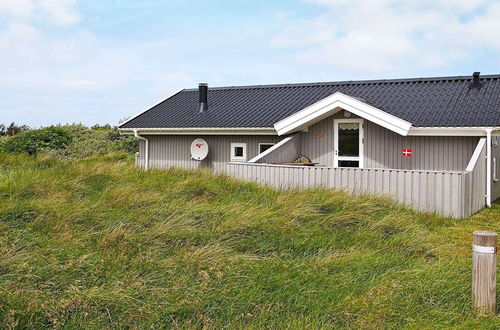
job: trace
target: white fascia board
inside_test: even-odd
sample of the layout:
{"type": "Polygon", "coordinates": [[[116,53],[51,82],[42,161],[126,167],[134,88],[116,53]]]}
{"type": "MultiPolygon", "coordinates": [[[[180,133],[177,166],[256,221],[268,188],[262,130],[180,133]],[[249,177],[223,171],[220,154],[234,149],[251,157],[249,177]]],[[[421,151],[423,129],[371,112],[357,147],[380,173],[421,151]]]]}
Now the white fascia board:
{"type": "Polygon", "coordinates": [[[379,109],[357,99],[339,92],[333,94],[313,104],[286,118],[274,124],[274,126],[279,136],[302,129],[320,120],[325,118],[342,109],[346,110],[363,118],[397,133],[401,135],[406,136],[412,124],[400,118],[399,118],[379,109]]]}
{"type": "Polygon", "coordinates": [[[221,128],[213,127],[211,128],[119,128],[119,132],[122,134],[134,134],[134,131],[136,131],[140,134],[145,135],[278,135],[274,128],[270,127],[271,128],[238,128],[240,127],[232,128],[221,128]]]}
{"type": "Polygon", "coordinates": [[[262,153],[261,153],[247,162],[251,163],[255,163],[259,160],[276,150],[280,148],[285,144],[292,140],[296,135],[292,135],[287,137],[275,144],[273,146],[262,153]]]}
{"type": "Polygon", "coordinates": [[[154,107],[167,100],[184,90],[185,89],[181,89],[177,90],[166,98],[152,106],[140,112],[128,119],[122,123],[119,123],[118,127],[119,127],[125,124],[146,112],[154,107]]]}
{"type": "Polygon", "coordinates": [[[500,135],[500,127],[411,127],[408,135],[411,136],[486,136],[486,130],[492,130],[492,135],[500,135]]]}

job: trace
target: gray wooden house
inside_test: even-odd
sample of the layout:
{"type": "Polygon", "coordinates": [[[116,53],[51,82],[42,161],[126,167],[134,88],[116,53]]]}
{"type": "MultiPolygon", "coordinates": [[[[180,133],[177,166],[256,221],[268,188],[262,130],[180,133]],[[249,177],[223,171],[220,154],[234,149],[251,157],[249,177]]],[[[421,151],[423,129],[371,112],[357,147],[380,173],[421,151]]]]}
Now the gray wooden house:
{"type": "Polygon", "coordinates": [[[121,124],[119,128],[122,134],[134,134],[141,142],[136,164],[144,169],[177,167],[193,169],[205,167],[243,179],[282,188],[291,187],[305,188],[319,186],[350,190],[355,193],[384,194],[416,209],[459,218],[467,217],[490,204],[500,196],[500,75],[474,75],[470,76],[272,85],[246,86],[208,88],[207,84],[200,84],[198,88],[180,90],[160,103],[121,124]],[[208,146],[208,151],[202,161],[194,158],[190,148],[196,138],[208,146]]]}

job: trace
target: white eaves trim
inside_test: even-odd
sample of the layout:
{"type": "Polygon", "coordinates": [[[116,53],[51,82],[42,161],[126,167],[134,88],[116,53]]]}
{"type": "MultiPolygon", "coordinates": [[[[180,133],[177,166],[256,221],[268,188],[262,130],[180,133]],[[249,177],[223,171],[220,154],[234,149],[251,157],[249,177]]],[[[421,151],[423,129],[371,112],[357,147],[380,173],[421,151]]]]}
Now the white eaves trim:
{"type": "Polygon", "coordinates": [[[285,138],[274,145],[273,146],[262,153],[259,154],[255,157],[248,161],[248,163],[255,163],[259,160],[265,157],[269,154],[278,149],[293,139],[296,135],[290,135],[292,136],[285,137],[285,138]]]}
{"type": "Polygon", "coordinates": [[[125,124],[146,112],[152,108],[167,100],[184,90],[185,89],[180,89],[171,94],[165,99],[146,109],[128,119],[122,123],[119,123],[118,127],[119,127],[125,124]]]}
{"type": "Polygon", "coordinates": [[[412,124],[355,98],[339,92],[335,93],[311,105],[288,117],[274,124],[274,126],[279,135],[281,135],[300,130],[317,122],[325,118],[342,109],[346,110],[352,113],[406,137],[412,124]]]}
{"type": "Polygon", "coordinates": [[[211,127],[206,127],[198,128],[194,127],[192,128],[119,128],[119,132],[122,134],[133,134],[136,130],[139,134],[146,135],[278,135],[273,127],[266,128],[238,127],[231,128],[211,127]]]}
{"type": "Polygon", "coordinates": [[[494,135],[500,135],[500,127],[411,127],[408,135],[411,136],[487,136],[486,131],[491,129],[494,135]]]}

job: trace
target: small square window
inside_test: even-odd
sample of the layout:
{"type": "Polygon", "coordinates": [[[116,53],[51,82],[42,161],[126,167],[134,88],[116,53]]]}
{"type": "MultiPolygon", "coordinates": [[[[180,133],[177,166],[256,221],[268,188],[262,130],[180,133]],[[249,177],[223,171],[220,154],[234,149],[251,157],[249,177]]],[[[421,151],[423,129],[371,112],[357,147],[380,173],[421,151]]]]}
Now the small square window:
{"type": "Polygon", "coordinates": [[[231,143],[231,161],[245,161],[247,160],[246,151],[247,146],[246,143],[231,143]]]}
{"type": "Polygon", "coordinates": [[[259,154],[264,152],[270,148],[274,146],[274,143],[259,143],[259,154]]]}
{"type": "Polygon", "coordinates": [[[234,151],[235,157],[243,157],[244,155],[244,149],[245,148],[239,146],[235,147],[234,151]]]}

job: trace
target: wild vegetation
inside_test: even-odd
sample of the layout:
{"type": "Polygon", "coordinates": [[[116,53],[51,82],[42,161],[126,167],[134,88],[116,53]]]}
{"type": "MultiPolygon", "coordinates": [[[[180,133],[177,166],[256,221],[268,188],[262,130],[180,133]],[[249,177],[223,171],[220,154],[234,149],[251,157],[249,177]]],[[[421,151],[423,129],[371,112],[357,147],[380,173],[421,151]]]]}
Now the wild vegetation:
{"type": "Polygon", "coordinates": [[[471,233],[478,229],[500,231],[500,204],[465,220],[454,220],[408,210],[386,199],[363,196],[351,196],[344,192],[320,189],[278,191],[208,173],[177,170],[145,172],[134,168],[130,153],[115,153],[83,160],[60,161],[60,157],[49,154],[28,155],[0,153],[0,322],[7,328],[76,328],[147,328],[151,327],[196,328],[242,327],[247,328],[454,328],[499,329],[500,319],[496,316],[480,316],[471,312],[470,298],[471,286],[471,233]]]}
{"type": "Polygon", "coordinates": [[[0,124],[0,137],[7,136],[13,136],[22,132],[30,129],[30,127],[26,125],[18,125],[13,122],[10,125],[0,124]]]}
{"type": "Polygon", "coordinates": [[[101,126],[97,125],[90,128],[77,124],[72,125],[56,126],[45,127],[38,129],[28,129],[24,126],[26,129],[17,131],[16,133],[0,139],[0,152],[13,153],[26,153],[30,155],[42,153],[48,153],[61,159],[82,159],[93,156],[103,155],[114,152],[132,152],[136,150],[137,146],[137,142],[132,136],[121,136],[116,128],[109,125],[101,126]]]}

